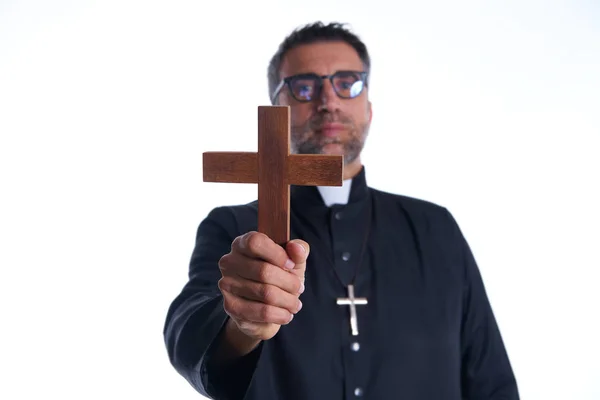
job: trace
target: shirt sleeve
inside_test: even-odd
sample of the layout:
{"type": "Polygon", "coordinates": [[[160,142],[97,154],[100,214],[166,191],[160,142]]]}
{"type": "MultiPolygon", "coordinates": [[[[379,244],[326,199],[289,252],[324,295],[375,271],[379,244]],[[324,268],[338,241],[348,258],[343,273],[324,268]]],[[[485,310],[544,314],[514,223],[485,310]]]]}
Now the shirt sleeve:
{"type": "Polygon", "coordinates": [[[255,368],[258,350],[224,370],[216,370],[211,366],[210,359],[214,346],[229,316],[224,312],[222,296],[218,287],[218,281],[222,277],[217,263],[221,257],[230,251],[232,241],[238,234],[235,216],[225,207],[220,207],[212,210],[200,224],[197,232],[195,245],[189,267],[189,279],[181,292],[172,302],[168,311],[163,331],[165,343],[171,364],[200,394],[213,399],[225,399],[234,398],[246,389],[255,368]]]}
{"type": "Polygon", "coordinates": [[[465,400],[519,400],[519,395],[516,381],[502,337],[490,303],[480,271],[469,245],[460,230],[454,218],[450,215],[451,223],[455,232],[454,236],[458,241],[458,248],[464,269],[464,279],[463,316],[461,336],[462,361],[461,376],[462,391],[465,400]]]}

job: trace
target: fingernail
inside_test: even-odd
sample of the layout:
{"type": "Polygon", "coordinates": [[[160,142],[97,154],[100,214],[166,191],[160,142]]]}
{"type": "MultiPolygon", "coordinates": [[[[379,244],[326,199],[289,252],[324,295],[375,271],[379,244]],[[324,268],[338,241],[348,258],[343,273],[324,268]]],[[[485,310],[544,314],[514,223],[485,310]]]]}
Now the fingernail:
{"type": "Polygon", "coordinates": [[[288,259],[285,264],[284,267],[286,269],[290,270],[294,268],[295,266],[294,262],[292,260],[288,259]]]}
{"type": "Polygon", "coordinates": [[[303,253],[306,253],[306,249],[301,244],[297,243],[297,245],[301,248],[303,253]]]}
{"type": "Polygon", "coordinates": [[[300,295],[301,294],[305,291],[305,287],[304,282],[301,282],[301,286],[299,290],[300,295]]]}
{"type": "Polygon", "coordinates": [[[301,301],[299,301],[298,313],[301,309],[302,309],[303,305],[301,301]]]}

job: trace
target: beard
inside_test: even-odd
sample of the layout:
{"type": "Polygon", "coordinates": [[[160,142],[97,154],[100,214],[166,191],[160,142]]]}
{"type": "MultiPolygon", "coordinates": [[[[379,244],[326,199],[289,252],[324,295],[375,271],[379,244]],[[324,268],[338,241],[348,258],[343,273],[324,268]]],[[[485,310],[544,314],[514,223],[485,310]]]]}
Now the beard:
{"type": "Polygon", "coordinates": [[[369,123],[358,125],[353,122],[351,118],[343,116],[335,116],[330,113],[324,113],[315,115],[304,124],[291,126],[291,152],[294,154],[325,154],[325,146],[332,144],[341,145],[343,152],[344,164],[349,164],[356,160],[362,152],[369,128],[369,123]],[[320,129],[324,123],[337,123],[342,124],[347,128],[343,131],[340,131],[340,135],[335,137],[328,137],[321,134],[320,129]]]}

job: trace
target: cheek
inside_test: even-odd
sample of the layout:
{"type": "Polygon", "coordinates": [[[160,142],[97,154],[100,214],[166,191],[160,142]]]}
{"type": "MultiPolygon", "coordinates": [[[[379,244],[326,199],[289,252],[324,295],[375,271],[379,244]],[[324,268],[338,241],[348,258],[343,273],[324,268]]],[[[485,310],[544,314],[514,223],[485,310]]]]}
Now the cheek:
{"type": "Polygon", "coordinates": [[[368,107],[362,105],[362,104],[354,107],[350,110],[348,111],[351,113],[354,123],[358,126],[362,126],[367,123],[369,122],[369,118],[370,118],[368,107]]]}
{"type": "Polygon", "coordinates": [[[291,115],[292,125],[297,126],[306,124],[310,119],[312,115],[312,110],[309,104],[297,104],[291,106],[290,115],[291,115]]]}

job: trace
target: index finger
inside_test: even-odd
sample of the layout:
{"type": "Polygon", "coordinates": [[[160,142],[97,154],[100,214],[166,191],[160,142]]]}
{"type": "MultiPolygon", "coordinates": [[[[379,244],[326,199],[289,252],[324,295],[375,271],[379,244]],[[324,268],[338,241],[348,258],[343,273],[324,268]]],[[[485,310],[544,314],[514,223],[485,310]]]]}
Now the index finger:
{"type": "Polygon", "coordinates": [[[290,270],[294,268],[295,264],[288,255],[285,249],[276,243],[266,235],[259,232],[252,231],[236,238],[232,244],[232,250],[233,250],[249,258],[260,259],[269,263],[280,267],[285,270],[290,270]]]}

